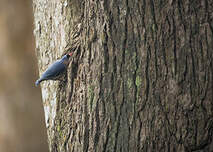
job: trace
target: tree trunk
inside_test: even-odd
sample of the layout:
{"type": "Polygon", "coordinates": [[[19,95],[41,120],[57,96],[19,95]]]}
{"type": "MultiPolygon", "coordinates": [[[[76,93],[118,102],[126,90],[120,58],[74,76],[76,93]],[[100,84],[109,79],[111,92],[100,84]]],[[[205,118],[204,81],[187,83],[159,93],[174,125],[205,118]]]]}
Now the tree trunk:
{"type": "Polygon", "coordinates": [[[175,0],[161,0],[157,1],[151,0],[113,0],[109,1],[105,0],[100,1],[96,0],[59,0],[55,1],[41,0],[34,0],[34,5],[36,49],[40,73],[44,71],[51,62],[65,53],[65,47],[71,47],[75,52],[68,69],[66,83],[60,82],[46,81],[41,85],[50,152],[79,152],[83,151],[98,152],[104,151],[115,152],[120,151],[124,152],[171,151],[213,151],[213,62],[212,52],[213,48],[213,2],[209,0],[175,0]]]}

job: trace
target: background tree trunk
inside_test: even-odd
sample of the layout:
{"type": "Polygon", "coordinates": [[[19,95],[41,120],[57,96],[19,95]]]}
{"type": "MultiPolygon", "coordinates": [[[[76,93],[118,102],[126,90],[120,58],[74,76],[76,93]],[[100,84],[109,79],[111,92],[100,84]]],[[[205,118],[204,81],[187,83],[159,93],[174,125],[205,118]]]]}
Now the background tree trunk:
{"type": "Polygon", "coordinates": [[[43,72],[50,63],[63,54],[66,46],[71,46],[75,53],[68,69],[67,83],[48,81],[41,84],[50,152],[58,151],[62,152],[67,151],[98,151],[121,151],[125,152],[148,151],[213,151],[212,135],[213,131],[213,66],[212,62],[213,36],[213,2],[209,0],[200,1],[180,0],[175,1],[171,0],[162,1],[146,0],[118,0],[104,1],[91,0],[87,1],[81,0],[60,0],[56,1],[40,0],[34,0],[36,49],[40,71],[43,72]]]}

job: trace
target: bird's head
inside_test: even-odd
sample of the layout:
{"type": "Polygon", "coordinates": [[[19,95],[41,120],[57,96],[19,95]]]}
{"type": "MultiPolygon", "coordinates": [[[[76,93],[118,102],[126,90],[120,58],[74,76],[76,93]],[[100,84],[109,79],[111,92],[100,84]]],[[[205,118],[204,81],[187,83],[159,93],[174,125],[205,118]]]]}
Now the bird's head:
{"type": "Polygon", "coordinates": [[[73,52],[72,52],[68,54],[67,54],[62,57],[62,60],[68,60],[73,54],[73,52]]]}
{"type": "Polygon", "coordinates": [[[68,54],[66,54],[67,58],[71,57],[73,54],[73,52],[72,52],[68,54]]]}

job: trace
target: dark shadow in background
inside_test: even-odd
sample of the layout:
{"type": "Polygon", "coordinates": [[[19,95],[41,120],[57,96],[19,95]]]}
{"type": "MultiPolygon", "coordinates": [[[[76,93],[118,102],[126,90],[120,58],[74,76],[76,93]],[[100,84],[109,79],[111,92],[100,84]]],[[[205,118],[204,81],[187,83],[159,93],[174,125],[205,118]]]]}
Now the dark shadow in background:
{"type": "Polygon", "coordinates": [[[0,3],[0,70],[0,152],[47,152],[48,150],[46,135],[45,124],[41,98],[40,88],[34,88],[34,82],[37,76],[37,65],[34,48],[33,29],[33,24],[32,5],[30,0],[1,0],[0,3]]]}

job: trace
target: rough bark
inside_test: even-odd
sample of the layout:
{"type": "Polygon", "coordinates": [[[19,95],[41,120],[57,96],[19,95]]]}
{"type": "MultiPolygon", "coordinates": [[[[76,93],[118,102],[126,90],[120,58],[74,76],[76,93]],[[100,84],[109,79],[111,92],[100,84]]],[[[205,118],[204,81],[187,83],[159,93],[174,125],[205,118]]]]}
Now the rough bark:
{"type": "Polygon", "coordinates": [[[41,85],[50,152],[81,151],[102,152],[109,151],[137,152],[156,151],[213,151],[212,135],[213,131],[213,65],[212,61],[213,39],[213,2],[209,0],[175,0],[161,0],[157,1],[151,0],[119,0],[103,1],[91,0],[87,1],[81,0],[60,0],[56,1],[34,0],[34,5],[36,48],[39,66],[41,72],[54,60],[63,54],[66,46],[71,46],[75,53],[67,72],[67,83],[47,81],[41,85]]]}

